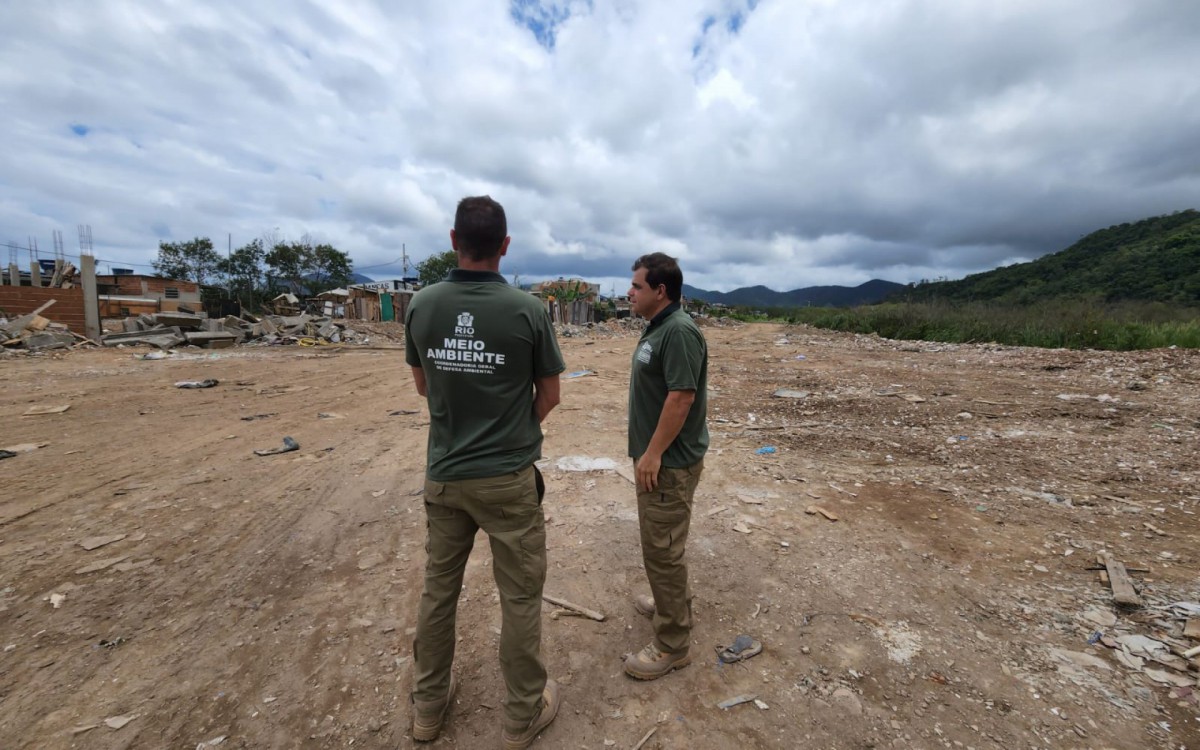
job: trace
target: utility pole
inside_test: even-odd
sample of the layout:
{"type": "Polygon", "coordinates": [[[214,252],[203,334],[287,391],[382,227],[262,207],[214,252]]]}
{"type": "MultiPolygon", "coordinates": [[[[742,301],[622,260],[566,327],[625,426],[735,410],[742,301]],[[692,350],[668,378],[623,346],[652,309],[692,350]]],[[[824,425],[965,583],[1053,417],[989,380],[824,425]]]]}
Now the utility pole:
{"type": "Polygon", "coordinates": [[[408,277],[408,257],[406,253],[406,247],[405,243],[402,243],[402,264],[403,270],[402,277],[408,277]]]}

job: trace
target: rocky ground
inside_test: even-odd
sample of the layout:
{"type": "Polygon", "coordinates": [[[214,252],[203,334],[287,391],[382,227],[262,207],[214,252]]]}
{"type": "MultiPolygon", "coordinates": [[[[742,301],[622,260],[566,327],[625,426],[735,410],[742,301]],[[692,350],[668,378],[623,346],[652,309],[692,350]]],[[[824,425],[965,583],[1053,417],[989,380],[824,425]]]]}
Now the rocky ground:
{"type": "MultiPolygon", "coordinates": [[[[1177,654],[1200,644],[1198,352],[1109,353],[906,342],[763,324],[709,327],[712,447],[697,497],[689,553],[696,599],[695,664],[652,684],[624,678],[619,657],[649,642],[649,623],[633,610],[629,594],[643,591],[632,485],[600,459],[622,466],[628,364],[637,331],[623,326],[575,329],[561,340],[569,371],[560,408],[548,418],[545,456],[550,570],[545,591],[607,615],[602,623],[545,608],[544,655],[563,687],[564,709],[535,748],[632,748],[653,730],[642,748],[1200,748],[1198,665],[1177,654]],[[1096,569],[1101,552],[1128,566],[1143,606],[1118,608],[1096,569]],[[762,640],[763,653],[741,664],[721,665],[714,650],[741,634],[762,640]],[[724,711],[716,704],[741,694],[758,698],[724,711]]],[[[404,366],[398,326],[379,325],[367,347],[245,347],[143,360],[144,349],[56,352],[0,358],[0,446],[17,454],[0,465],[0,748],[408,748],[411,637],[423,563],[422,477],[427,414],[404,366]],[[287,436],[300,444],[295,452],[258,456],[287,436]],[[208,389],[176,389],[178,380],[219,380],[208,389]]],[[[446,732],[432,747],[488,748],[499,744],[501,686],[496,654],[500,620],[487,545],[480,537],[461,596],[457,669],[462,686],[446,732]]]]}

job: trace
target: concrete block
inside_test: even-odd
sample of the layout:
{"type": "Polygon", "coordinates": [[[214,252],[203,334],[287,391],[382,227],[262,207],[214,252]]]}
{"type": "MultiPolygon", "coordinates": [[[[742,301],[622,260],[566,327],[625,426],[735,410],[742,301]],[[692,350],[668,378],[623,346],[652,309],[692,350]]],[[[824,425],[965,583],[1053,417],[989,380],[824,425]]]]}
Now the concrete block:
{"type": "Polygon", "coordinates": [[[184,333],[187,343],[197,345],[204,345],[214,341],[228,341],[232,344],[238,339],[234,334],[227,332],[189,331],[184,333]]]}
{"type": "Polygon", "coordinates": [[[204,325],[206,319],[196,315],[187,314],[175,312],[161,312],[154,314],[153,318],[157,324],[176,327],[186,330],[199,331],[204,325]]]}
{"type": "Polygon", "coordinates": [[[127,317],[122,322],[124,332],[137,332],[142,330],[142,325],[139,319],[134,317],[127,317]]]}
{"type": "Polygon", "coordinates": [[[43,331],[28,337],[25,341],[25,347],[32,351],[38,351],[58,349],[69,349],[74,345],[75,339],[71,334],[53,331],[43,331]]]}

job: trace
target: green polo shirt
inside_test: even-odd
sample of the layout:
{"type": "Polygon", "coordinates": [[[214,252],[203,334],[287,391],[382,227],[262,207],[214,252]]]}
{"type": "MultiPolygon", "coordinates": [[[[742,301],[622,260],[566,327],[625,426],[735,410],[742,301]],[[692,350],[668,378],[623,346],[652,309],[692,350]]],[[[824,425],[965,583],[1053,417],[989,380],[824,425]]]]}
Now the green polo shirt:
{"type": "Polygon", "coordinates": [[[542,432],[534,410],[534,378],[556,375],[565,369],[549,317],[540,300],[508,285],[499,273],[454,269],[444,282],[433,284],[415,294],[405,317],[406,361],[410,366],[422,368],[426,377],[430,423],[427,450],[427,477],[442,482],[496,476],[525,468],[541,457],[542,432]]]}
{"type": "Polygon", "coordinates": [[[663,455],[662,465],[673,468],[682,468],[694,465],[702,459],[709,445],[709,437],[706,423],[707,401],[707,345],[701,330],[678,303],[672,303],[652,319],[640,338],[632,359],[628,413],[628,454],[636,460],[642,456],[654,434],[669,391],[695,390],[695,398],[681,431],[663,455]]]}

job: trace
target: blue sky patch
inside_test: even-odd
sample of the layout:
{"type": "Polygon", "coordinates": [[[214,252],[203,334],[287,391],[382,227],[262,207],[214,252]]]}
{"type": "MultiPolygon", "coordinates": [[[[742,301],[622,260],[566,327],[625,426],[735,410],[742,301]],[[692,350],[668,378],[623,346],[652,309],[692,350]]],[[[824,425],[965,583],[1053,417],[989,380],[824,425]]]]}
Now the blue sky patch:
{"type": "Polygon", "coordinates": [[[80,137],[85,137],[91,130],[88,126],[81,124],[72,124],[70,127],[71,131],[76,135],[80,137]]]}
{"type": "Polygon", "coordinates": [[[510,0],[510,15],[515,22],[531,31],[540,45],[550,51],[554,49],[558,27],[571,16],[569,9],[555,4],[544,4],[539,0],[510,0]]]}

